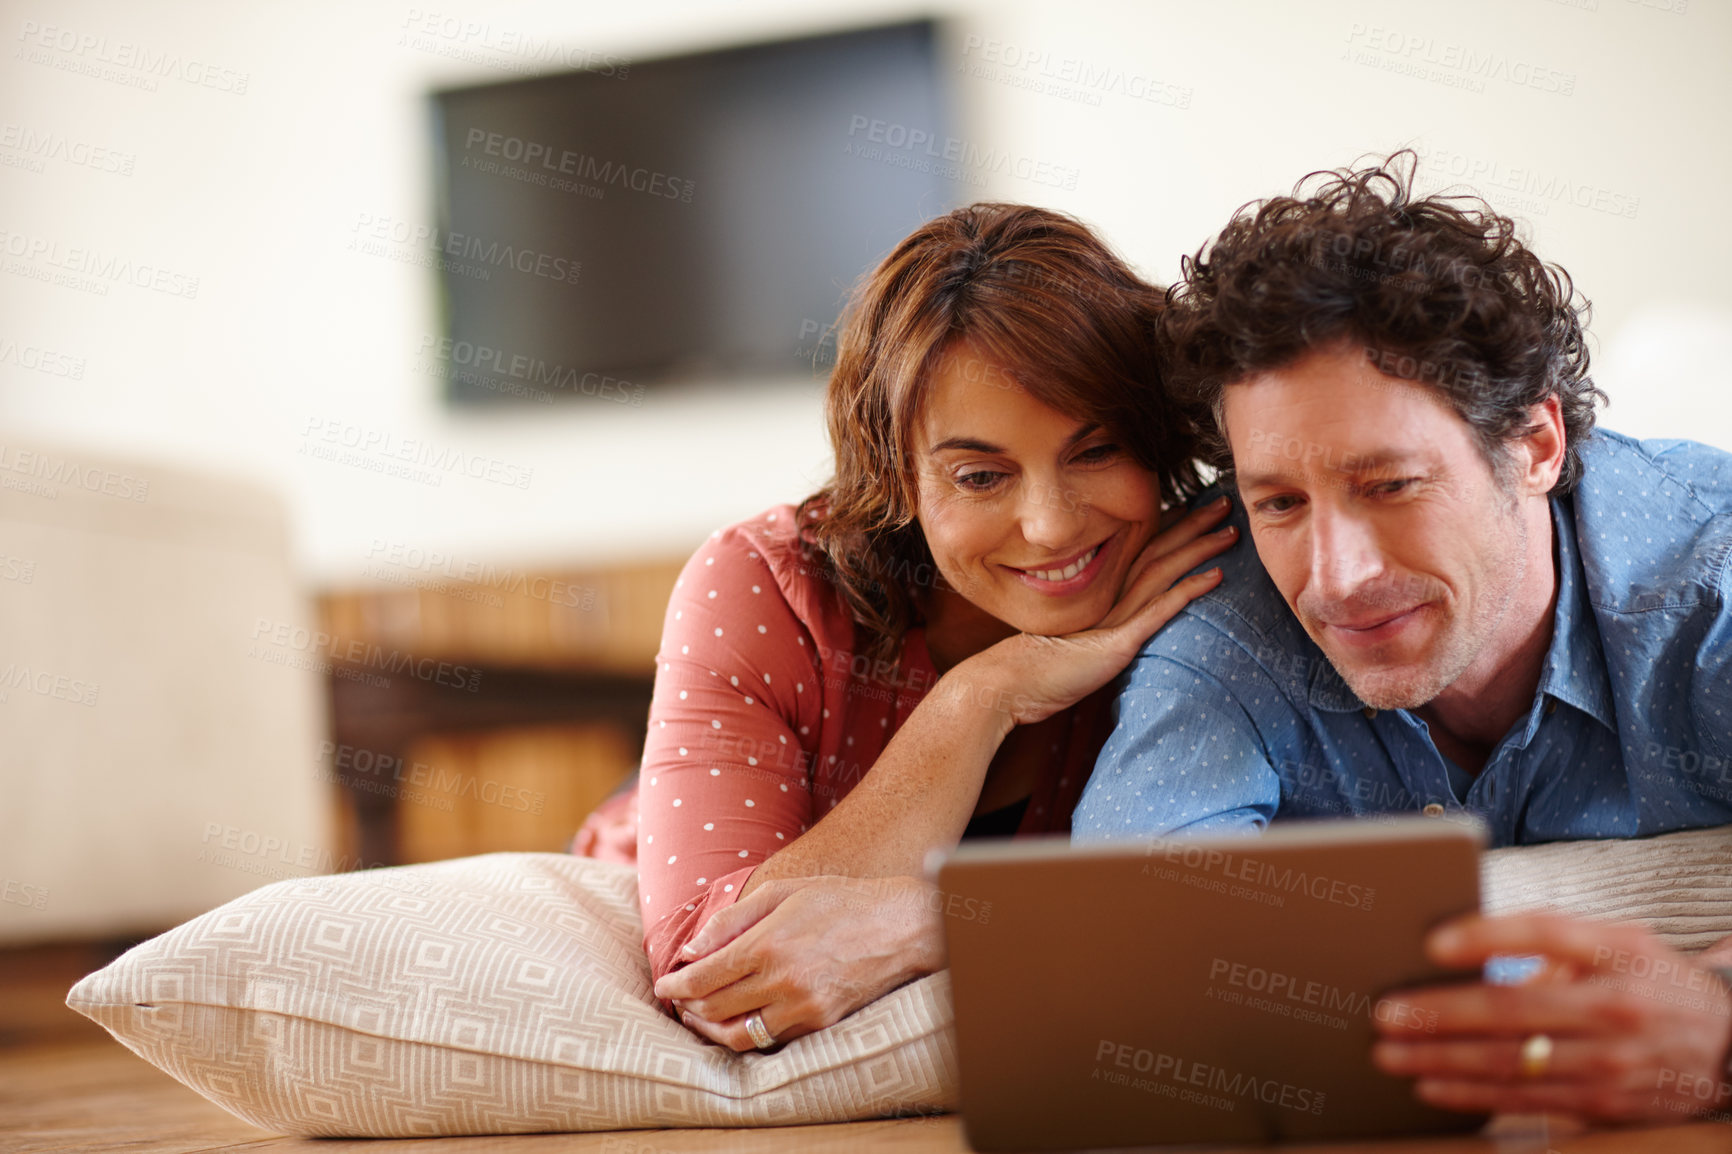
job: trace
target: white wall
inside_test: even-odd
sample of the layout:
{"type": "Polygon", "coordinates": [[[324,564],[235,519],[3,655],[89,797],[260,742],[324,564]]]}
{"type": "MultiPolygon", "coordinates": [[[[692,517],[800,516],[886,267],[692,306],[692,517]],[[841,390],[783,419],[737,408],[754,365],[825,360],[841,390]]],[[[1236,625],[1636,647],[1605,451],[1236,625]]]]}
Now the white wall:
{"type": "MultiPolygon", "coordinates": [[[[422,96],[432,86],[503,78],[519,58],[483,46],[476,64],[399,43],[414,10],[485,24],[492,43],[515,31],[628,58],[900,17],[929,10],[876,2],[476,2],[0,0],[0,429],[152,460],[243,472],[285,491],[293,511],[299,565],[311,580],[355,579],[379,540],[440,549],[463,561],[585,561],[686,551],[710,528],[804,493],[827,472],[817,387],[723,390],[695,399],[650,390],[643,407],[452,416],[438,402],[438,382],[418,367],[420,341],[438,330],[431,272],[344,249],[362,213],[431,223],[431,166],[422,96]],[[486,455],[534,473],[526,490],[450,476],[437,488],[301,455],[309,419],[486,455]],[[102,295],[29,277],[82,248],[199,279],[196,299],[118,282],[102,295]],[[127,83],[152,74],[122,63],[90,76],[129,45],[216,68],[214,88],[159,74],[154,92],[127,83]],[[81,380],[24,366],[26,347],[83,360],[81,380]],[[116,155],[89,165],[92,146],[116,155]]],[[[1718,203],[1732,181],[1732,9],[1704,0],[1478,0],[1450,5],[1342,0],[1307,3],[979,3],[938,3],[958,24],[950,60],[969,140],[1076,173],[1073,190],[1007,174],[985,178],[978,195],[1046,203],[1092,220],[1148,275],[1163,280],[1246,199],[1285,190],[1301,174],[1409,143],[1423,145],[1435,176],[1472,169],[1492,202],[1528,218],[1540,254],[1565,265],[1596,304],[1597,376],[1614,400],[1605,423],[1640,435],[1680,434],[1732,447],[1732,376],[1721,353],[1732,333],[1731,236],[1718,203]],[[1421,78],[1391,70],[1418,62],[1434,70],[1421,78]]]]}

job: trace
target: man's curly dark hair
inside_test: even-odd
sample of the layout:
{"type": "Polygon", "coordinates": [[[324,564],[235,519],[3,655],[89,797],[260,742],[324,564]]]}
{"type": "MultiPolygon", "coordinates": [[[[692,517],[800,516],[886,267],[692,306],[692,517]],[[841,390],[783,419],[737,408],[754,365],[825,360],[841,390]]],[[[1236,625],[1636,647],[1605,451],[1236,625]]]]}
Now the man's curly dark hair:
{"type": "Polygon", "coordinates": [[[1561,267],[1544,263],[1517,238],[1515,223],[1475,197],[1434,195],[1416,199],[1411,190],[1418,157],[1406,149],[1369,168],[1310,173],[1297,184],[1292,195],[1245,204],[1216,238],[1182,263],[1183,279],[1171,288],[1160,321],[1169,387],[1178,398],[1215,414],[1209,459],[1224,471],[1232,468],[1220,420],[1222,389],[1251,375],[1288,365],[1312,349],[1345,342],[1361,345],[1380,372],[1436,389],[1472,429],[1488,463],[1499,464],[1503,445],[1532,431],[1527,410],[1555,394],[1560,401],[1569,450],[1553,494],[1569,493],[1582,473],[1578,446],[1593,428],[1595,403],[1606,400],[1589,375],[1584,329],[1590,307],[1561,267]]]}

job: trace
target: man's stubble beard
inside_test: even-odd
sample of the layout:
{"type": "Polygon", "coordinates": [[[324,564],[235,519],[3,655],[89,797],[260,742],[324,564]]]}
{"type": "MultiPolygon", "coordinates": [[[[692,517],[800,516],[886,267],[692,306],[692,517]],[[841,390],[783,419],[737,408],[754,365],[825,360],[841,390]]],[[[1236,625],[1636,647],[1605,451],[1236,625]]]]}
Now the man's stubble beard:
{"type": "Polygon", "coordinates": [[[1500,494],[1508,499],[1503,509],[1513,547],[1494,559],[1485,572],[1502,576],[1500,586],[1477,599],[1476,616],[1465,623],[1458,618],[1448,622],[1433,643],[1432,654],[1417,665],[1406,665],[1387,671],[1363,667],[1345,669],[1313,631],[1310,636],[1356,696],[1367,705],[1380,710],[1420,708],[1436,698],[1466,672],[1491,642],[1510,610],[1527,575],[1529,535],[1519,498],[1500,482],[1500,494]]]}

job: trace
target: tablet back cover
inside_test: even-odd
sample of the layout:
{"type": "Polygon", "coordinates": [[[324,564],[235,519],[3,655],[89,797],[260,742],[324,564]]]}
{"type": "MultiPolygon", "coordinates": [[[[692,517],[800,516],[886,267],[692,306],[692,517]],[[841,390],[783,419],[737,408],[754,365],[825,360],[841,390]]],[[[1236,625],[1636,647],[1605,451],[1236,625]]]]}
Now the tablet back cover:
{"type": "Polygon", "coordinates": [[[1299,1140],[1474,1129],[1484,1118],[1428,1108],[1413,1097],[1409,1082],[1377,1072],[1369,1055],[1380,994],[1400,987],[1476,977],[1442,970],[1423,957],[1422,937],[1436,923],[1479,908],[1478,856],[1485,837],[1478,825],[1404,819],[1282,825],[1261,836],[1163,841],[1134,847],[1072,848],[1060,839],[962,847],[939,872],[958,1029],[962,1109],[969,1140],[978,1151],[1064,1149],[1185,1142],[1299,1140]]]}

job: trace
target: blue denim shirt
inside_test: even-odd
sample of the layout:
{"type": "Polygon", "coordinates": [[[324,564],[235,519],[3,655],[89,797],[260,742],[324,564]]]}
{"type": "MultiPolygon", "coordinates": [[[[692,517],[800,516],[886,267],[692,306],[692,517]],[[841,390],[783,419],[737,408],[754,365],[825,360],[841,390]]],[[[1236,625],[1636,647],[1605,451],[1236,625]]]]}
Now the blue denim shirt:
{"type": "Polygon", "coordinates": [[[1133,662],[1115,708],[1115,724],[1072,820],[1078,841],[1255,828],[1279,818],[1468,810],[1485,820],[1493,845],[1647,835],[1732,821],[1732,454],[1687,441],[1638,441],[1601,429],[1583,443],[1583,478],[1572,495],[1551,501],[1558,583],[1552,640],[1532,705],[1498,743],[1480,774],[1467,773],[1438,752],[1425,722],[1406,710],[1375,711],[1361,703],[1300,626],[1256,557],[1242,508],[1234,507],[1243,542],[1219,559],[1226,579],[1156,634],[1133,662]]]}

